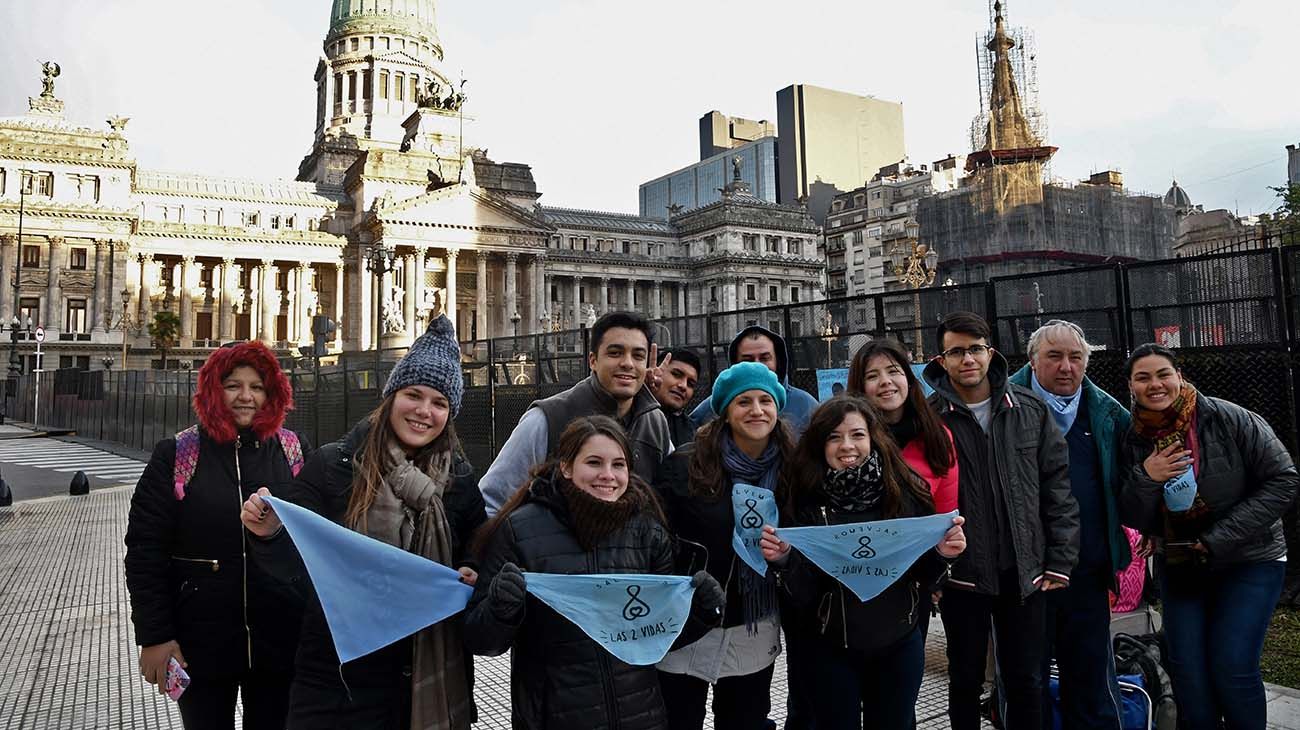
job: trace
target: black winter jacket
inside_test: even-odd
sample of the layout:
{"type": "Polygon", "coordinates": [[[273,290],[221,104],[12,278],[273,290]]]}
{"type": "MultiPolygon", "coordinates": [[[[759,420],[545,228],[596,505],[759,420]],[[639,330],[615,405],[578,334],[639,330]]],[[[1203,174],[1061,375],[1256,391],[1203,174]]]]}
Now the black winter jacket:
{"type": "MultiPolygon", "coordinates": [[[[888,648],[907,636],[916,626],[924,611],[928,610],[930,590],[945,576],[950,562],[933,549],[921,556],[906,573],[875,598],[863,603],[840,582],[827,574],[795,549],[790,552],[787,564],[777,570],[778,580],[788,598],[782,620],[784,628],[796,623],[807,630],[802,633],[814,636],[832,646],[870,652],[888,648]]],[[[861,512],[841,512],[827,505],[823,497],[810,495],[796,502],[795,513],[790,518],[795,526],[839,525],[882,520],[885,516],[879,507],[861,512]]],[[[897,517],[915,517],[933,514],[934,510],[905,495],[905,507],[897,517]]]]}
{"type": "Polygon", "coordinates": [[[660,730],[668,726],[656,669],[652,666],[632,666],[614,657],[567,619],[528,593],[523,623],[513,626],[496,619],[488,596],[491,582],[506,562],[514,562],[522,571],[558,574],[672,574],[672,547],[666,528],[647,513],[641,513],[601,540],[593,552],[584,551],[574,535],[569,508],[557,485],[548,476],[533,480],[527,501],[509,515],[490,538],[483,555],[480,576],[465,615],[465,643],[476,654],[494,656],[512,650],[511,677],[512,725],[518,730],[660,730]]]}
{"type": "MultiPolygon", "coordinates": [[[[663,505],[675,543],[677,573],[690,574],[704,569],[719,582],[726,594],[726,605],[721,626],[728,628],[744,624],[743,599],[740,593],[740,581],[736,573],[740,561],[731,542],[735,524],[732,502],[729,492],[715,499],[690,493],[689,464],[695,447],[689,445],[676,451],[666,459],[660,471],[656,487],[663,505]]],[[[690,636],[687,642],[700,638],[701,634],[690,636]]],[[[688,632],[700,627],[688,626],[688,632]]]]}
{"type": "MultiPolygon", "coordinates": [[[[1295,498],[1300,478],[1289,452],[1262,417],[1231,402],[1198,394],[1195,428],[1200,450],[1196,489],[1213,514],[1213,524],[1199,538],[1209,552],[1211,565],[1277,560],[1287,552],[1280,518],[1295,498]]],[[[1147,535],[1163,538],[1163,484],[1151,481],[1142,464],[1154,446],[1130,427],[1119,459],[1123,481],[1118,505],[1123,523],[1147,535]]]]}
{"type": "Polygon", "coordinates": [[[175,438],[159,441],[132,497],[126,536],[125,572],[138,645],[150,646],[176,640],[194,678],[237,676],[250,667],[275,672],[291,672],[303,605],[251,560],[245,560],[245,532],[239,517],[244,499],[263,486],[279,491],[294,478],[278,438],[259,443],[250,432],[241,433],[238,444],[218,445],[200,429],[199,460],[181,501],[174,494],[175,438]],[[247,605],[244,598],[245,574],[247,578],[247,605]]]}
{"type": "Polygon", "coordinates": [[[968,547],[953,565],[947,586],[990,595],[999,593],[997,541],[1009,539],[1022,599],[1035,592],[1048,572],[1055,579],[1066,583],[1077,561],[1079,548],[1079,510],[1069,483],[1068,446],[1044,404],[1031,390],[1008,382],[1006,359],[993,350],[987,376],[991,387],[991,418],[989,432],[985,433],[968,407],[956,393],[940,361],[932,361],[923,372],[924,378],[935,391],[928,400],[952,433],[959,459],[982,453],[987,459],[987,475],[962,460],[959,478],[959,510],[966,519],[964,526],[968,547]],[[992,494],[992,503],[980,495],[992,494]],[[993,532],[1008,529],[1009,535],[993,532]]]}
{"type": "MultiPolygon", "coordinates": [[[[283,530],[268,540],[249,540],[256,560],[278,579],[294,587],[306,600],[289,713],[293,727],[393,727],[399,714],[408,710],[409,678],[402,679],[402,671],[412,663],[412,644],[409,637],[340,667],[330,630],[303,564],[290,538],[283,530]]],[[[364,419],[345,437],[318,450],[300,472],[299,477],[280,494],[272,493],[342,525],[352,490],[354,454],[362,447],[370,426],[364,419]]],[[[470,464],[459,457],[452,465],[452,481],[442,497],[452,535],[454,568],[472,564],[467,555],[470,536],[486,519],[483,501],[470,464]]]]}

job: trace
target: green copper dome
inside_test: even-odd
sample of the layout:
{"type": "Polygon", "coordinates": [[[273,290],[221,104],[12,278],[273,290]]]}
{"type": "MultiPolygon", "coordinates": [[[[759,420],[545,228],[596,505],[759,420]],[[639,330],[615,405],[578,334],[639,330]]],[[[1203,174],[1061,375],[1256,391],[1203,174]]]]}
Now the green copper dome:
{"type": "Polygon", "coordinates": [[[350,33],[379,32],[397,33],[424,40],[440,48],[436,25],[435,0],[333,0],[328,38],[332,38],[350,33]]]}

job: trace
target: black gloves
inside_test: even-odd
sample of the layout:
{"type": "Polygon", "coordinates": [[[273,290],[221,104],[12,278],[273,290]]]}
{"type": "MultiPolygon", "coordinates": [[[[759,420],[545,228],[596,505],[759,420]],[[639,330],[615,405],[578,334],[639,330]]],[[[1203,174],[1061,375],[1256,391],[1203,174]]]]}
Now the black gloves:
{"type": "Polygon", "coordinates": [[[488,597],[495,617],[504,623],[517,624],[523,620],[526,604],[526,581],[518,566],[511,562],[506,562],[490,583],[488,597]]]}
{"type": "Polygon", "coordinates": [[[706,571],[701,570],[695,573],[692,578],[691,585],[695,589],[692,600],[691,617],[695,620],[709,626],[716,626],[722,621],[727,596],[718,581],[706,571]]]}

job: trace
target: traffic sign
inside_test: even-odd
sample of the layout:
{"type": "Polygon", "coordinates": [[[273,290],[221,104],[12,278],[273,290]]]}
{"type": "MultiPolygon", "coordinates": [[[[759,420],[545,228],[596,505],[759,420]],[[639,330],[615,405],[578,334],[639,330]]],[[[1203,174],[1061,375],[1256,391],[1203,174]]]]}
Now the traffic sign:
{"type": "Polygon", "coordinates": [[[45,341],[46,337],[45,331],[43,327],[37,327],[35,330],[35,339],[38,343],[42,343],[45,341]]]}

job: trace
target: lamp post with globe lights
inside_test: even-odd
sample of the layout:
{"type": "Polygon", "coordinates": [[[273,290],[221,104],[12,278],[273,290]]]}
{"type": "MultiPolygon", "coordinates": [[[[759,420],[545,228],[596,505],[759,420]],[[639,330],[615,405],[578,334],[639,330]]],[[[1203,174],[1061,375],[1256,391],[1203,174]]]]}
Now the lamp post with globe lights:
{"type": "Polygon", "coordinates": [[[378,383],[382,354],[382,336],[384,300],[388,293],[382,291],[384,276],[396,269],[396,249],[375,244],[367,249],[364,261],[366,270],[375,276],[375,376],[378,383]]]}
{"type": "Polygon", "coordinates": [[[913,310],[915,346],[915,353],[918,362],[923,360],[923,354],[919,289],[933,284],[937,274],[938,255],[935,250],[919,242],[919,224],[914,220],[909,220],[904,227],[905,233],[904,243],[896,243],[890,251],[890,261],[894,274],[900,282],[913,290],[913,310]],[[909,244],[911,251],[906,250],[909,244]]]}

